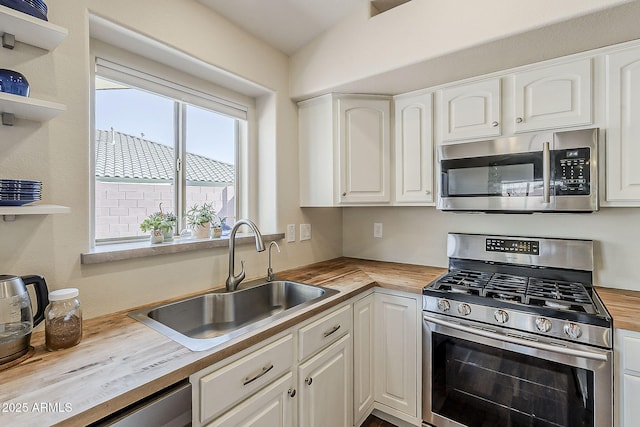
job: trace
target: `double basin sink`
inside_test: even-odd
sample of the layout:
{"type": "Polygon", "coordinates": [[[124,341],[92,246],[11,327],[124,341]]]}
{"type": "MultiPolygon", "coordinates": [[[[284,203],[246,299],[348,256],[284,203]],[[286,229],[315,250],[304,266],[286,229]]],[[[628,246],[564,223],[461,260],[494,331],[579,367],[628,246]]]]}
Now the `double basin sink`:
{"type": "Polygon", "coordinates": [[[303,309],[308,306],[338,293],[337,290],[285,280],[249,282],[243,288],[229,293],[224,289],[170,303],[131,312],[129,316],[141,322],[193,351],[207,350],[245,333],[255,330],[282,317],[303,309]]]}

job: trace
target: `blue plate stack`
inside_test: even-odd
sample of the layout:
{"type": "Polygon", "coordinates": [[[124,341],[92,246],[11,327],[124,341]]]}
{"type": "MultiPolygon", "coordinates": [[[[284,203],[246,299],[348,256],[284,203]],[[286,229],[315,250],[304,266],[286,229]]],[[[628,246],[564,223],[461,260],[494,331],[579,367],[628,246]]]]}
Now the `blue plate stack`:
{"type": "Polygon", "coordinates": [[[0,5],[6,6],[13,9],[27,14],[43,20],[47,21],[47,14],[48,10],[47,6],[44,1],[40,0],[0,0],[0,5]]]}
{"type": "Polygon", "coordinates": [[[0,179],[0,206],[19,206],[36,201],[41,200],[41,193],[42,183],[41,181],[19,180],[8,180],[0,179]]]}

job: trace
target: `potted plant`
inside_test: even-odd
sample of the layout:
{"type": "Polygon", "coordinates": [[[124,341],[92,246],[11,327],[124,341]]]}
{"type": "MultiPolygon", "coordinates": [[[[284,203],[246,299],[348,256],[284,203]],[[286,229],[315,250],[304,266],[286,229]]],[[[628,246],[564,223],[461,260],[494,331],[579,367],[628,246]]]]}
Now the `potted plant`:
{"type": "Polygon", "coordinates": [[[217,215],[212,203],[204,203],[201,207],[197,203],[187,211],[185,216],[187,223],[195,232],[197,238],[209,238],[212,223],[219,221],[219,217],[217,215]]]}
{"type": "Polygon", "coordinates": [[[160,205],[160,211],[150,214],[140,225],[140,229],[144,232],[151,231],[151,243],[163,243],[161,242],[172,240],[173,236],[173,229],[176,224],[176,216],[171,213],[163,213],[160,205]]]}
{"type": "Polygon", "coordinates": [[[212,225],[212,234],[213,238],[220,238],[222,235],[223,229],[225,225],[226,217],[220,218],[220,217],[216,215],[216,218],[213,220],[212,225]]]}

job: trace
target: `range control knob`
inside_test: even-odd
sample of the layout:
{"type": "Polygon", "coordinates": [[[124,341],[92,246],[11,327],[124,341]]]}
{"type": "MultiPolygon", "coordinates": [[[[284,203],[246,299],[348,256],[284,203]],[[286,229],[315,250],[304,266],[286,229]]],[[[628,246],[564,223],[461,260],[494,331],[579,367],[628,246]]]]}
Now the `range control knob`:
{"type": "Polygon", "coordinates": [[[580,326],[574,323],[568,323],[564,325],[564,332],[569,338],[574,339],[578,339],[582,334],[582,332],[580,326]]]}
{"type": "Polygon", "coordinates": [[[506,323],[509,319],[509,315],[506,311],[502,310],[497,310],[494,314],[494,316],[495,320],[499,323],[506,323]]]}
{"type": "Polygon", "coordinates": [[[450,305],[449,301],[444,299],[440,299],[437,304],[437,306],[440,311],[447,312],[450,310],[450,305]]]}
{"type": "Polygon", "coordinates": [[[463,303],[459,305],[458,306],[457,310],[460,315],[465,316],[469,315],[471,312],[471,308],[468,304],[464,303],[463,303]]]}
{"type": "Polygon", "coordinates": [[[540,317],[539,317],[535,319],[535,324],[538,331],[543,332],[547,332],[551,330],[552,324],[550,320],[546,318],[540,317]]]}

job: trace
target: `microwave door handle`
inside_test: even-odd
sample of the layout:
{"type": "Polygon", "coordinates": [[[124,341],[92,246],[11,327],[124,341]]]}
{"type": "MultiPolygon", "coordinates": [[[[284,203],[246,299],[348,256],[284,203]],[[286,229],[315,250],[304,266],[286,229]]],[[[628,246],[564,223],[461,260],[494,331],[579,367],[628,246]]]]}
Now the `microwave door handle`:
{"type": "Polygon", "coordinates": [[[544,142],[543,145],[543,203],[550,203],[551,172],[550,169],[550,146],[549,142],[544,142]]]}

